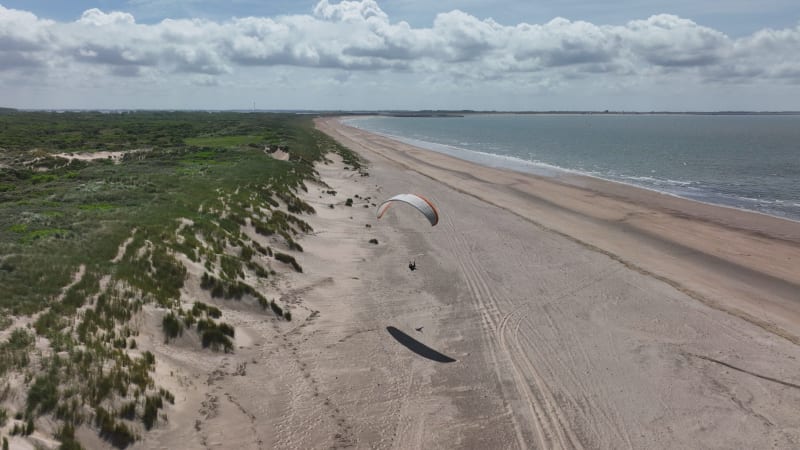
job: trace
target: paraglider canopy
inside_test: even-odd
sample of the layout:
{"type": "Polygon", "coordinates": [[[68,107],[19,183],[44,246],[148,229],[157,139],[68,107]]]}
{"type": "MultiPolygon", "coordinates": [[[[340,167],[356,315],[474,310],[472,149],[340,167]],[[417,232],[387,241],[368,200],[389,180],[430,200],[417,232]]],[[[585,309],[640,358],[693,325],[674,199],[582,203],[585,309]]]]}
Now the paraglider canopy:
{"type": "Polygon", "coordinates": [[[414,207],[426,217],[432,226],[435,226],[438,222],[438,212],[432,203],[423,197],[415,194],[398,194],[385,201],[378,206],[377,214],[377,218],[380,219],[390,206],[397,202],[400,202],[408,204],[414,207]]]}

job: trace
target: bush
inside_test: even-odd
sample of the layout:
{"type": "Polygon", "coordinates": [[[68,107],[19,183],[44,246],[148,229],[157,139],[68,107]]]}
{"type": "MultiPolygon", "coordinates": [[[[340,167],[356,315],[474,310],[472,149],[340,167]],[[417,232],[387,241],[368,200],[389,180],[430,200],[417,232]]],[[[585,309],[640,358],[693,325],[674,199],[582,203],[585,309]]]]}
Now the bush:
{"type": "Polygon", "coordinates": [[[167,343],[171,339],[182,335],[183,325],[173,312],[171,312],[165,316],[162,321],[162,325],[165,336],[167,343]]]}
{"type": "Polygon", "coordinates": [[[298,264],[293,256],[279,252],[275,252],[274,257],[279,261],[284,263],[289,264],[293,267],[295,271],[302,273],[303,272],[301,266],[298,264]]]}
{"type": "Polygon", "coordinates": [[[345,206],[352,207],[353,203],[353,202],[352,198],[348,198],[345,203],[345,206]]]}
{"type": "Polygon", "coordinates": [[[299,252],[303,252],[303,250],[302,246],[295,241],[291,239],[288,240],[288,245],[290,250],[294,250],[299,252]]]}
{"type": "Polygon", "coordinates": [[[59,446],[59,450],[81,450],[84,448],[75,440],[74,433],[74,426],[69,423],[65,423],[56,434],[56,438],[61,441],[61,445],[59,446]]]}
{"type": "Polygon", "coordinates": [[[135,419],[136,407],[136,401],[132,401],[125,404],[120,408],[119,413],[119,417],[124,419],[131,420],[135,419]]]}
{"type": "Polygon", "coordinates": [[[205,330],[202,334],[202,344],[204,348],[210,348],[215,351],[219,350],[221,345],[226,353],[232,350],[233,345],[229,338],[225,335],[222,332],[218,327],[205,330]]]}
{"type": "Polygon", "coordinates": [[[52,372],[45,375],[38,376],[28,392],[27,399],[27,411],[30,418],[34,413],[45,414],[54,409],[57,404],[59,398],[57,377],[52,372]]]}
{"type": "Polygon", "coordinates": [[[287,309],[284,313],[284,317],[287,321],[291,321],[292,320],[292,316],[290,311],[288,310],[287,309]]]}
{"type": "Polygon", "coordinates": [[[253,255],[254,255],[254,250],[250,247],[246,246],[242,246],[240,254],[241,259],[244,261],[249,261],[251,260],[253,255]]]}
{"type": "Polygon", "coordinates": [[[223,322],[218,325],[219,330],[225,335],[232,337],[234,337],[234,333],[235,333],[234,327],[228,324],[223,322]]]}
{"type": "Polygon", "coordinates": [[[119,448],[124,448],[136,441],[136,435],[122,422],[119,422],[101,406],[96,409],[95,424],[100,428],[100,436],[108,441],[113,445],[119,448]]]}
{"type": "Polygon", "coordinates": [[[147,430],[150,430],[154,425],[157,418],[157,414],[159,409],[163,407],[162,399],[160,395],[154,396],[147,396],[145,400],[145,404],[142,419],[144,425],[147,430]]]}
{"type": "Polygon", "coordinates": [[[369,243],[377,245],[378,244],[378,240],[375,238],[373,238],[369,240],[369,243]]]}
{"type": "Polygon", "coordinates": [[[270,301],[270,306],[273,312],[280,317],[281,316],[283,315],[283,311],[281,307],[280,306],[276,304],[274,300],[270,301]]]}
{"type": "Polygon", "coordinates": [[[208,306],[207,313],[209,317],[214,318],[220,318],[222,314],[221,310],[219,308],[212,306],[208,306]]]}
{"type": "Polygon", "coordinates": [[[197,325],[197,329],[198,333],[202,333],[206,330],[215,328],[216,326],[215,322],[213,320],[206,318],[207,319],[198,320],[197,325]]]}

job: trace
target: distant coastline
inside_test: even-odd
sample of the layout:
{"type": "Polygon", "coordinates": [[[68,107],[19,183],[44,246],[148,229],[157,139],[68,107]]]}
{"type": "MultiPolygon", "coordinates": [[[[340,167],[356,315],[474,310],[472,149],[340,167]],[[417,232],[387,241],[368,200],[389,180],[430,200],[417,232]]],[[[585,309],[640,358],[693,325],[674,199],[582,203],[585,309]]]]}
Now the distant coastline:
{"type": "Polygon", "coordinates": [[[373,115],[399,117],[462,117],[468,115],[516,114],[521,115],[670,115],[800,115],[800,110],[792,111],[759,111],[737,110],[713,111],[672,111],[664,110],[642,111],[608,110],[522,110],[518,111],[510,110],[474,110],[470,109],[460,110],[344,110],[318,109],[235,109],[193,108],[43,108],[26,108],[0,107],[0,114],[5,114],[19,112],[53,112],[57,113],[78,112],[118,113],[137,112],[220,112],[261,113],[310,114],[328,116],[373,115]]]}

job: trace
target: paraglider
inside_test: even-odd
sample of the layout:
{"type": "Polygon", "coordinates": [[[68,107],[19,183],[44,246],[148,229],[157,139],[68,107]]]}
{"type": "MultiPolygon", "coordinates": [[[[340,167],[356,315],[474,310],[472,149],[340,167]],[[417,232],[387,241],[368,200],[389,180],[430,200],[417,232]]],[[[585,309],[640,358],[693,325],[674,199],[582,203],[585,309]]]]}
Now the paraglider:
{"type": "Polygon", "coordinates": [[[398,194],[385,201],[378,206],[377,214],[377,218],[380,219],[388,209],[389,207],[398,202],[409,204],[415,208],[426,217],[432,226],[435,226],[438,222],[439,217],[438,212],[432,203],[424,197],[414,194],[398,194]]]}

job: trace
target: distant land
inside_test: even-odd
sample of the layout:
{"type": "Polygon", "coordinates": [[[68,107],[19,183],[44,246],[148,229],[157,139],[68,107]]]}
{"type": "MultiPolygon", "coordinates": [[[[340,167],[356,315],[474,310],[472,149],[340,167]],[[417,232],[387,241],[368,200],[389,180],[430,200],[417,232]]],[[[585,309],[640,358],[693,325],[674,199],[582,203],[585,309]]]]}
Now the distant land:
{"type": "Polygon", "coordinates": [[[148,109],[125,108],[113,109],[54,108],[36,109],[0,107],[0,114],[18,112],[32,112],[36,111],[61,113],[68,112],[85,112],[116,113],[139,112],[240,112],[311,114],[330,115],[378,115],[398,117],[457,117],[476,114],[527,114],[531,115],[578,114],[651,115],[800,115],[800,110],[794,111],[680,111],[640,111],[606,110],[525,110],[517,111],[487,110],[376,110],[282,109],[148,109]]]}

